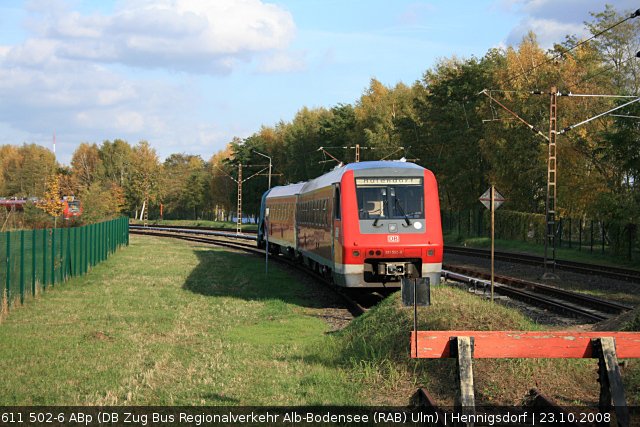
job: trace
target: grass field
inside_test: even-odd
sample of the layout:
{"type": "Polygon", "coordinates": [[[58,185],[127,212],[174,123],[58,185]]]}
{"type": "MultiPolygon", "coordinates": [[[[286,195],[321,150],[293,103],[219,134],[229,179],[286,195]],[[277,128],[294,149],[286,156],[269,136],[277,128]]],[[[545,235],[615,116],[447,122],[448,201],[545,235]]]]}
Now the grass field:
{"type": "MultiPolygon", "coordinates": [[[[121,250],[84,277],[74,279],[12,311],[0,326],[0,369],[4,381],[0,390],[0,405],[365,405],[382,404],[405,405],[417,385],[426,385],[442,405],[453,403],[455,373],[453,360],[410,360],[408,348],[413,309],[402,308],[397,293],[338,333],[329,333],[330,327],[320,316],[327,294],[273,264],[266,279],[263,264],[254,257],[160,238],[132,236],[130,247],[121,250]]],[[[594,360],[484,360],[473,361],[477,402],[517,405],[530,388],[540,385],[541,390],[564,404],[593,404],[597,401],[596,364],[594,360]]],[[[519,313],[449,286],[432,287],[432,306],[420,310],[420,330],[527,330],[540,328],[519,313]]],[[[640,374],[633,360],[625,370],[630,401],[637,402],[640,374]]]]}
{"type": "Polygon", "coordinates": [[[310,361],[308,352],[315,342],[323,340],[327,329],[325,322],[305,312],[315,306],[301,284],[274,267],[266,280],[262,264],[242,256],[208,248],[199,248],[166,240],[132,236],[131,245],[94,269],[87,277],[73,280],[21,308],[13,310],[0,327],[0,368],[4,382],[0,390],[0,405],[46,404],[231,405],[267,404],[271,405],[358,404],[360,400],[354,384],[348,380],[343,370],[310,361]]]}

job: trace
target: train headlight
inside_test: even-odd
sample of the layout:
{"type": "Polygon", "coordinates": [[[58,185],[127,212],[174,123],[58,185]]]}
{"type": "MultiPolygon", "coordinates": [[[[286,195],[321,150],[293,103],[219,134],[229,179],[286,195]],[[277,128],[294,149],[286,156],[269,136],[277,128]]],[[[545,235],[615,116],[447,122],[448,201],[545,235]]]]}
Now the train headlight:
{"type": "Polygon", "coordinates": [[[415,229],[419,230],[422,229],[423,226],[421,222],[417,221],[416,220],[413,224],[415,229]]]}
{"type": "Polygon", "coordinates": [[[353,249],[352,254],[354,257],[358,257],[360,256],[360,252],[358,250],[354,250],[353,249]]]}

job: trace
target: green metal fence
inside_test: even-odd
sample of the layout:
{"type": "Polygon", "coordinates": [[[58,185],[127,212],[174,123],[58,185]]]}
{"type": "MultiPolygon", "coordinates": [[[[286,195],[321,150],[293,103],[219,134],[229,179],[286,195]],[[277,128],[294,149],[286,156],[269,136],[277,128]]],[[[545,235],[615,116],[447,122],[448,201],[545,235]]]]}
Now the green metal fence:
{"type": "Polygon", "coordinates": [[[35,295],[51,287],[58,285],[71,277],[86,274],[90,268],[105,260],[122,245],[128,245],[128,217],[123,217],[118,219],[102,222],[81,227],[15,231],[0,233],[0,289],[2,289],[2,311],[17,303],[23,304],[26,297],[35,295]]]}

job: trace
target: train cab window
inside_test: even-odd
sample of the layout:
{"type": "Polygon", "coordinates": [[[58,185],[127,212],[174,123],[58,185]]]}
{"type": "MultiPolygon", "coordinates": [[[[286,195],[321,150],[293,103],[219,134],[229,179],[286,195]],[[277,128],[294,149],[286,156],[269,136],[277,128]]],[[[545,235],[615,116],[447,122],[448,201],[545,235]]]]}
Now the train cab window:
{"type": "Polygon", "coordinates": [[[80,211],[80,202],[78,201],[70,201],[72,202],[68,202],[68,209],[70,213],[79,213],[80,211]]]}
{"type": "Polygon", "coordinates": [[[424,218],[424,194],[422,178],[415,177],[395,178],[356,178],[356,194],[358,202],[359,219],[400,219],[407,218],[411,219],[424,218]]]}

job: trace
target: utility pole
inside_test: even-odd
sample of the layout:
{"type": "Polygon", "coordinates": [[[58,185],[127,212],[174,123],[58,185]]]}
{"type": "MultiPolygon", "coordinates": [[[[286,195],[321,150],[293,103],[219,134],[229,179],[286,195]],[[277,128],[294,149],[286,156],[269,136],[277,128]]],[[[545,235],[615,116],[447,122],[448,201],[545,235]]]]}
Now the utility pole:
{"type": "MultiPolygon", "coordinates": [[[[238,163],[238,179],[235,178],[228,173],[223,169],[214,164],[215,169],[216,168],[226,175],[235,182],[237,183],[238,194],[237,201],[237,211],[236,230],[236,234],[242,234],[241,228],[242,226],[242,183],[254,177],[259,175],[269,167],[263,167],[262,169],[246,178],[243,179],[243,167],[242,163],[238,163]]],[[[244,165],[245,168],[256,165],[244,165]]]]}
{"type": "Polygon", "coordinates": [[[238,178],[237,182],[238,186],[237,209],[236,235],[237,234],[241,234],[242,224],[242,182],[243,184],[242,175],[242,163],[238,163],[238,178]]]}
{"type": "MultiPolygon", "coordinates": [[[[544,270],[543,279],[552,279],[557,278],[555,273],[556,259],[556,217],[557,195],[557,148],[556,141],[557,135],[563,134],[573,129],[632,104],[640,101],[640,97],[630,96],[606,95],[559,93],[556,86],[551,86],[550,91],[550,103],[549,134],[545,135],[538,129],[524,120],[514,112],[493,98],[489,90],[483,90],[478,94],[483,94],[528,127],[533,132],[547,140],[548,144],[547,173],[547,188],[545,214],[546,227],[544,239],[545,243],[544,260],[544,270]],[[580,97],[633,98],[632,100],[573,125],[566,127],[559,131],[557,129],[557,96],[580,97]],[[549,259],[549,246],[551,246],[551,259],[549,259]],[[551,265],[552,272],[547,271],[551,265]]],[[[529,94],[542,95],[541,91],[530,91],[529,94]]]]}
{"type": "Polygon", "coordinates": [[[550,90],[550,110],[549,125],[547,183],[546,206],[546,229],[544,259],[544,266],[545,272],[542,277],[545,279],[558,279],[555,274],[556,258],[556,230],[555,221],[557,190],[556,186],[557,172],[556,140],[557,132],[557,88],[553,85],[550,90]],[[550,261],[548,255],[549,245],[551,248],[551,259],[550,261]],[[549,266],[551,266],[551,272],[549,272],[549,266]]]}

